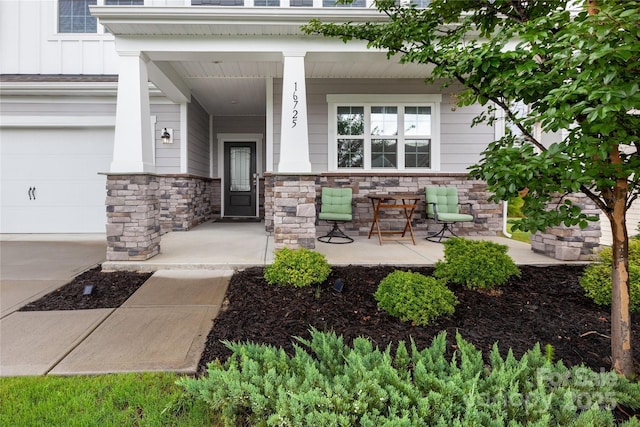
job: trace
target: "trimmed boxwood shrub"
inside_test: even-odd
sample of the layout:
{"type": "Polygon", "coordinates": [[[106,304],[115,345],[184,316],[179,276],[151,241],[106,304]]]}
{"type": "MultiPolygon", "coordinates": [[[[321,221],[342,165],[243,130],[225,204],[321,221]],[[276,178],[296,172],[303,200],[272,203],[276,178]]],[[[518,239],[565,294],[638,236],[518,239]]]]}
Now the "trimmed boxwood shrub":
{"type": "Polygon", "coordinates": [[[488,241],[459,238],[451,238],[444,242],[444,261],[438,261],[435,266],[434,276],[450,283],[464,285],[471,289],[490,289],[506,283],[511,276],[520,276],[520,271],[507,252],[507,246],[488,241]]]}
{"type": "Polygon", "coordinates": [[[400,271],[395,271],[386,276],[380,283],[374,295],[379,307],[395,317],[399,318],[403,321],[410,321],[416,325],[427,325],[433,320],[443,315],[449,315],[453,314],[458,301],[454,293],[448,289],[443,281],[417,273],[400,271]]]}
{"type": "MultiPolygon", "coordinates": [[[[611,305],[612,293],[612,250],[608,246],[599,253],[597,262],[588,266],[580,280],[580,284],[585,291],[585,294],[597,304],[607,306],[611,305]]],[[[629,239],[629,274],[630,296],[630,311],[640,313],[640,240],[636,239],[629,239]]]]}
{"type": "Polygon", "coordinates": [[[265,267],[264,274],[264,278],[269,284],[276,285],[299,287],[304,287],[313,284],[322,284],[327,278],[331,272],[331,268],[324,255],[308,249],[303,248],[295,249],[284,248],[275,252],[275,258],[273,263],[265,267]]]}

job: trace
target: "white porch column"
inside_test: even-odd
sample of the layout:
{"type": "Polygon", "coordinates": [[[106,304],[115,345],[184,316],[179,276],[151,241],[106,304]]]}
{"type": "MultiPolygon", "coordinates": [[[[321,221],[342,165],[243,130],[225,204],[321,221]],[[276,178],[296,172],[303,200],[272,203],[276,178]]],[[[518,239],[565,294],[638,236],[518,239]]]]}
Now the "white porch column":
{"type": "Polygon", "coordinates": [[[311,172],[311,164],[309,158],[309,148],[305,72],[304,63],[305,52],[284,52],[283,89],[281,125],[280,158],[277,172],[284,173],[295,172],[311,172]]]}
{"type": "Polygon", "coordinates": [[[148,85],[148,75],[146,59],[141,52],[120,52],[120,56],[116,119],[113,160],[112,160],[110,172],[123,173],[155,172],[155,167],[153,163],[153,143],[150,126],[150,105],[148,85]]]}

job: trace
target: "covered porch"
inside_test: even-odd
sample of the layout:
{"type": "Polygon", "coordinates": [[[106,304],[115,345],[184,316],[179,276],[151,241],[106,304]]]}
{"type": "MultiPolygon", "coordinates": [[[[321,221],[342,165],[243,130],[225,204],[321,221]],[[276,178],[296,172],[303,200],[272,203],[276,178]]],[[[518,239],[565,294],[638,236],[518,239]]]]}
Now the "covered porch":
{"type": "MultiPolygon", "coordinates": [[[[467,167],[479,160],[483,148],[501,134],[500,126],[477,126],[471,129],[473,118],[482,111],[481,106],[457,107],[454,99],[460,87],[442,87],[440,82],[424,85],[429,67],[389,60],[384,52],[369,49],[365,43],[350,43],[303,35],[299,27],[314,17],[336,22],[355,19],[361,22],[386,19],[376,11],[250,10],[178,7],[174,8],[148,7],[119,8],[104,6],[90,9],[115,37],[120,62],[113,157],[107,176],[107,260],[114,263],[153,261],[167,253],[173,231],[185,231],[219,217],[241,217],[263,220],[262,233],[276,248],[299,247],[321,250],[315,240],[323,224],[315,225],[317,198],[322,186],[353,187],[356,205],[355,220],[346,230],[351,236],[366,236],[371,216],[367,193],[424,192],[425,185],[456,185],[479,214],[477,220],[459,233],[465,236],[498,236],[503,226],[503,206],[490,202],[485,185],[466,176],[467,167]],[[149,83],[167,97],[163,106],[150,104],[149,83]]],[[[220,249],[213,235],[201,252],[220,249]]],[[[541,243],[541,251],[555,250],[549,239],[541,243]]],[[[425,236],[429,225],[422,222],[416,229],[425,236]]],[[[432,262],[434,258],[414,260],[420,264],[432,262]]],[[[243,242],[241,230],[232,239],[243,242]]],[[[373,264],[386,261],[382,254],[373,264]]],[[[348,252],[358,252],[349,244],[348,252]]]]}
{"type": "MultiPolygon", "coordinates": [[[[273,235],[264,231],[264,223],[240,223],[209,221],[184,232],[171,232],[163,236],[162,250],[156,257],[143,261],[108,261],[103,264],[103,270],[154,271],[164,269],[239,269],[270,264],[273,260],[275,247],[273,235]]],[[[444,257],[444,245],[427,241],[423,232],[416,232],[416,246],[409,242],[386,242],[381,246],[376,237],[354,236],[353,244],[343,245],[327,244],[318,242],[314,250],[323,254],[331,265],[368,265],[431,266],[444,257]]],[[[532,252],[529,244],[513,240],[500,236],[470,236],[466,238],[488,240],[508,246],[508,253],[518,265],[546,265],[580,263],[585,261],[565,261],[532,252]]]]}

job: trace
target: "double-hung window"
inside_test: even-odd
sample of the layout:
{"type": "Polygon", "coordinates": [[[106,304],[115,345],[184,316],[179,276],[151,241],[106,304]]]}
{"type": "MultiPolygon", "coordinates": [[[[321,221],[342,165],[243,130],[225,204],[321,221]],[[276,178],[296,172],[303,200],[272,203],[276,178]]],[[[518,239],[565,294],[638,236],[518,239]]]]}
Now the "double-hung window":
{"type": "Polygon", "coordinates": [[[97,4],[97,0],[58,0],[58,33],[97,33],[97,19],[91,15],[88,6],[97,4]]]}
{"type": "Polygon", "coordinates": [[[392,170],[415,171],[439,170],[440,161],[439,136],[440,105],[441,95],[328,95],[329,113],[329,157],[328,162],[330,170],[392,170]]]}
{"type": "Polygon", "coordinates": [[[94,5],[121,6],[135,6],[144,5],[144,0],[58,0],[58,33],[99,33],[97,21],[98,20],[90,14],[89,6],[94,5]]]}

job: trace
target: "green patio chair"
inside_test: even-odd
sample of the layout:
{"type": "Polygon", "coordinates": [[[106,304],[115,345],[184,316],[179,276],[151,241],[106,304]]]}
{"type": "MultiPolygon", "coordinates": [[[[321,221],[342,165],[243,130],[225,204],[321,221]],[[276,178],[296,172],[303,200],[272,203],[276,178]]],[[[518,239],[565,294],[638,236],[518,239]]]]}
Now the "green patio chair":
{"type": "Polygon", "coordinates": [[[474,217],[473,208],[471,203],[460,204],[458,198],[458,192],[456,187],[443,187],[425,186],[426,210],[427,219],[431,219],[442,226],[438,232],[427,235],[426,240],[440,243],[443,238],[457,237],[452,228],[455,223],[466,222],[474,222],[474,217]],[[468,205],[469,214],[460,213],[460,205],[468,205]],[[445,236],[447,230],[450,234],[445,236]]]}
{"type": "Polygon", "coordinates": [[[352,221],[352,207],[353,205],[351,188],[330,188],[326,187],[322,188],[320,212],[318,214],[318,220],[328,221],[333,223],[333,227],[326,235],[318,237],[318,240],[325,243],[340,244],[345,244],[353,242],[352,238],[348,236],[339,228],[338,223],[352,221]]]}

